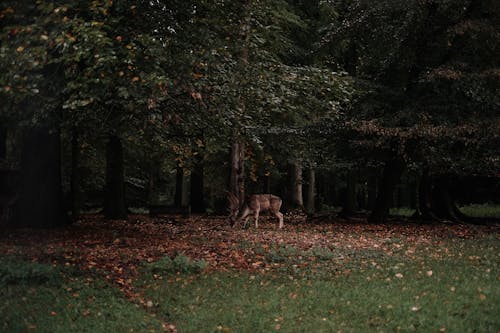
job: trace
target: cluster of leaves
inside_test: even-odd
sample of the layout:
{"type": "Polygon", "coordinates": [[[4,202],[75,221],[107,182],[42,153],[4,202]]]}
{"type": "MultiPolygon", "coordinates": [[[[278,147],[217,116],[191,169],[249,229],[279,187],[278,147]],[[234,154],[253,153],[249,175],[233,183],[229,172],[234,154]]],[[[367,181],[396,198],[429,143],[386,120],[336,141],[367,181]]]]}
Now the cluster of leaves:
{"type": "Polygon", "coordinates": [[[167,153],[180,164],[189,166],[190,160],[203,151],[205,156],[227,150],[235,135],[260,150],[277,155],[284,150],[293,151],[293,155],[301,156],[313,150],[306,145],[306,127],[316,123],[338,121],[340,109],[350,101],[350,82],[345,75],[311,64],[307,43],[312,21],[296,3],[280,0],[238,2],[172,1],[95,1],[85,4],[78,1],[67,0],[56,4],[40,1],[32,4],[10,1],[2,3],[1,11],[4,27],[1,31],[2,45],[0,52],[0,94],[6,102],[1,108],[2,118],[14,124],[43,124],[69,131],[77,128],[84,145],[99,145],[103,137],[112,134],[127,140],[132,149],[149,152],[153,165],[167,153]]]}
{"type": "MultiPolygon", "coordinates": [[[[496,1],[408,1],[404,2],[380,1],[374,4],[368,0],[339,1],[339,17],[323,30],[323,38],[320,43],[320,51],[326,59],[334,58],[356,78],[359,94],[346,116],[350,124],[341,135],[354,138],[343,151],[359,151],[372,159],[385,160],[398,156],[410,163],[424,164],[435,172],[458,174],[482,173],[491,174],[498,170],[498,159],[492,148],[498,145],[499,130],[498,117],[498,58],[495,54],[500,42],[498,31],[500,9],[496,1]]],[[[360,154],[351,154],[351,158],[358,159],[360,154]]]]}

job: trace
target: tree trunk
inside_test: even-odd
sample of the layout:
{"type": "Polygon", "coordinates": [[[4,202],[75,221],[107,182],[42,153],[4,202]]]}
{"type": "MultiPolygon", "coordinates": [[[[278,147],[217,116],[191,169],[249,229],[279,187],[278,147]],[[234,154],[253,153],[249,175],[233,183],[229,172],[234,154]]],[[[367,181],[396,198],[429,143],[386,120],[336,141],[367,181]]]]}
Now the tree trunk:
{"type": "Polygon", "coordinates": [[[148,205],[160,205],[160,188],[159,184],[162,182],[160,180],[161,164],[158,157],[153,158],[153,164],[152,164],[149,172],[148,195],[148,200],[147,198],[148,205]]]}
{"type": "Polygon", "coordinates": [[[245,154],[245,145],[242,143],[238,143],[236,142],[232,144],[231,151],[231,163],[230,178],[229,191],[236,196],[241,203],[244,199],[245,191],[245,172],[244,168],[245,160],[244,162],[245,154]]]}
{"type": "Polygon", "coordinates": [[[448,220],[454,222],[462,223],[466,221],[467,217],[459,211],[458,207],[456,207],[454,200],[450,192],[449,187],[449,179],[445,176],[443,176],[434,178],[432,193],[432,197],[431,205],[433,213],[439,218],[443,220],[448,220]]]}
{"type": "Polygon", "coordinates": [[[72,221],[76,221],[79,217],[81,212],[82,200],[81,183],[82,181],[80,165],[81,157],[81,152],[78,137],[78,131],[75,127],[72,132],[71,149],[71,179],[70,183],[71,197],[71,201],[72,221]]]}
{"type": "Polygon", "coordinates": [[[304,208],[303,197],[302,184],[303,186],[302,168],[301,164],[298,160],[289,165],[289,199],[288,205],[290,209],[298,209],[296,208],[302,209],[304,208]]]}
{"type": "Polygon", "coordinates": [[[185,191],[186,193],[186,189],[184,179],[184,171],[183,167],[178,164],[176,168],[176,182],[175,191],[174,202],[174,206],[178,208],[185,207],[186,205],[184,199],[186,196],[185,191]]]}
{"type": "Polygon", "coordinates": [[[449,188],[450,187],[449,180],[446,176],[433,177],[429,176],[429,171],[425,170],[420,181],[418,193],[418,198],[417,217],[427,220],[441,221],[444,220],[461,223],[466,222],[471,222],[471,219],[459,210],[455,203],[449,188]]]}
{"type": "Polygon", "coordinates": [[[271,179],[270,175],[266,175],[264,178],[263,191],[263,193],[271,193],[271,179]]]}
{"type": "Polygon", "coordinates": [[[346,216],[351,215],[356,212],[358,208],[357,197],[357,179],[356,170],[349,170],[347,177],[347,186],[344,199],[343,197],[343,206],[342,210],[341,215],[346,216]]]}
{"type": "MultiPolygon", "coordinates": [[[[252,0],[245,0],[242,4],[242,18],[239,30],[239,36],[241,40],[241,48],[238,57],[242,70],[239,76],[240,88],[241,91],[239,95],[238,106],[242,115],[245,113],[246,107],[246,102],[243,97],[247,95],[245,91],[246,87],[245,86],[249,79],[246,72],[249,60],[249,49],[250,25],[251,14],[249,10],[252,0]]],[[[245,197],[245,172],[244,168],[245,160],[245,145],[239,139],[239,128],[235,127],[235,130],[233,134],[233,142],[231,148],[231,165],[229,187],[229,192],[231,193],[242,203],[245,197]]],[[[235,126],[239,126],[238,121],[235,125],[235,126]]]]}
{"type": "Polygon", "coordinates": [[[0,160],[3,159],[5,159],[7,156],[7,128],[1,125],[0,126],[0,160]]]}
{"type": "Polygon", "coordinates": [[[109,139],[106,149],[106,176],[105,195],[104,214],[107,219],[127,219],[127,208],[125,202],[124,166],[123,155],[123,150],[121,141],[119,137],[112,135],[109,139]]]}
{"type": "Polygon", "coordinates": [[[400,179],[404,169],[404,163],[400,160],[391,160],[385,164],[380,182],[379,189],[376,200],[375,206],[368,220],[373,223],[382,223],[386,221],[393,198],[393,192],[400,179]]]}
{"type": "Polygon", "coordinates": [[[203,158],[201,154],[196,155],[191,173],[190,182],[190,201],[191,211],[194,213],[204,213],[206,208],[205,206],[204,191],[204,171],[203,158]]]}
{"type": "Polygon", "coordinates": [[[306,209],[309,214],[313,214],[315,212],[316,192],[316,176],[314,168],[310,167],[308,171],[307,196],[306,209]]]}
{"type": "Polygon", "coordinates": [[[416,215],[421,218],[425,220],[438,220],[437,216],[433,212],[431,208],[432,184],[432,180],[427,169],[423,171],[418,187],[418,199],[416,215]]]}
{"type": "Polygon", "coordinates": [[[61,182],[61,155],[60,136],[59,132],[51,133],[49,129],[44,127],[28,129],[24,139],[20,168],[20,177],[18,193],[18,199],[14,206],[8,225],[12,227],[30,227],[51,228],[66,225],[69,220],[67,216],[63,202],[63,196],[61,182]]]}

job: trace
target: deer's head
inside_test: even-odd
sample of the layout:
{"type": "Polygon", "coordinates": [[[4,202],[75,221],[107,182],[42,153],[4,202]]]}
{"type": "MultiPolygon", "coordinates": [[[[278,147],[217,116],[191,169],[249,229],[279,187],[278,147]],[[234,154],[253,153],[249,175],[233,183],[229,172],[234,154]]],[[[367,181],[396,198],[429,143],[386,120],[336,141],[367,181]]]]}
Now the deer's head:
{"type": "Polygon", "coordinates": [[[229,214],[228,221],[231,227],[232,227],[236,224],[240,210],[240,203],[238,199],[233,193],[229,192],[228,193],[227,197],[228,201],[228,210],[229,214]]]}

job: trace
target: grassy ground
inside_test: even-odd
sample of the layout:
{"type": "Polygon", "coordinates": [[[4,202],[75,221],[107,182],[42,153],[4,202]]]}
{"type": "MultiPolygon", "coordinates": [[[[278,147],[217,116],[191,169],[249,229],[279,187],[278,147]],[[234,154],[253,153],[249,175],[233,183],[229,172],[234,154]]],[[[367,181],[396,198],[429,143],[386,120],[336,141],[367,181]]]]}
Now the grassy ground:
{"type": "Polygon", "coordinates": [[[162,332],[162,323],[142,308],[125,299],[118,290],[101,280],[86,275],[45,264],[35,264],[28,262],[24,262],[10,258],[2,258],[0,272],[0,297],[2,301],[0,305],[0,331],[12,333],[19,332],[45,332],[49,333],[86,332],[162,332]]]}
{"type": "MultiPolygon", "coordinates": [[[[493,218],[500,219],[500,205],[488,204],[471,204],[464,206],[460,207],[461,212],[468,216],[478,218],[493,218]]],[[[398,208],[390,208],[390,214],[396,216],[403,216],[407,217],[412,216],[415,212],[415,210],[407,207],[402,207],[398,208]]]]}
{"type": "MultiPolygon", "coordinates": [[[[317,259],[314,267],[301,267],[297,255],[310,260],[309,254],[297,252],[284,260],[289,264],[276,271],[272,270],[259,274],[244,272],[214,272],[197,275],[165,275],[162,279],[149,277],[145,272],[141,285],[148,297],[153,300],[157,312],[166,320],[176,323],[180,332],[340,332],[497,332],[500,328],[500,290],[498,284],[498,240],[487,239],[480,241],[452,241],[442,244],[440,248],[418,248],[411,258],[403,255],[388,256],[377,252],[355,252],[341,260],[326,257],[317,259]]],[[[273,254],[266,257],[271,263],[283,254],[273,254]]]]}
{"type": "Polygon", "coordinates": [[[288,223],[284,230],[277,230],[276,225],[264,220],[260,229],[236,230],[227,228],[221,219],[202,219],[160,223],[133,217],[130,221],[105,224],[100,220],[80,222],[66,230],[14,232],[0,238],[0,332],[232,332],[500,332],[500,250],[499,232],[496,226],[457,226],[399,224],[373,225],[352,221],[313,225],[306,222],[288,223]]]}
{"type": "Polygon", "coordinates": [[[472,217],[493,218],[500,218],[500,205],[486,204],[473,204],[465,206],[459,208],[465,214],[472,217]]]}

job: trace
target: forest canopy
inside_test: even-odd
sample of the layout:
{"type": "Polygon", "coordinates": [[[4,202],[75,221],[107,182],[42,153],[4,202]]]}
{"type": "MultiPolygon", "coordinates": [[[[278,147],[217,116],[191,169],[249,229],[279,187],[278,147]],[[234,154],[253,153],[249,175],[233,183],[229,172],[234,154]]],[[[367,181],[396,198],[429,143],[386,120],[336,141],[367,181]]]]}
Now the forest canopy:
{"type": "Polygon", "coordinates": [[[287,209],[301,208],[311,212],[338,205],[346,215],[364,209],[374,222],[384,222],[394,204],[414,207],[415,217],[428,220],[472,221],[457,208],[460,203],[499,201],[500,157],[500,4],[494,0],[412,0],[408,1],[330,0],[271,0],[211,1],[187,0],[6,1],[0,3],[0,121],[1,223],[6,225],[51,227],[69,223],[67,211],[75,218],[83,211],[101,208],[109,219],[125,218],[130,207],[174,206],[196,212],[224,212],[228,191],[241,200],[250,193],[274,193],[284,198],[287,209]]]}

